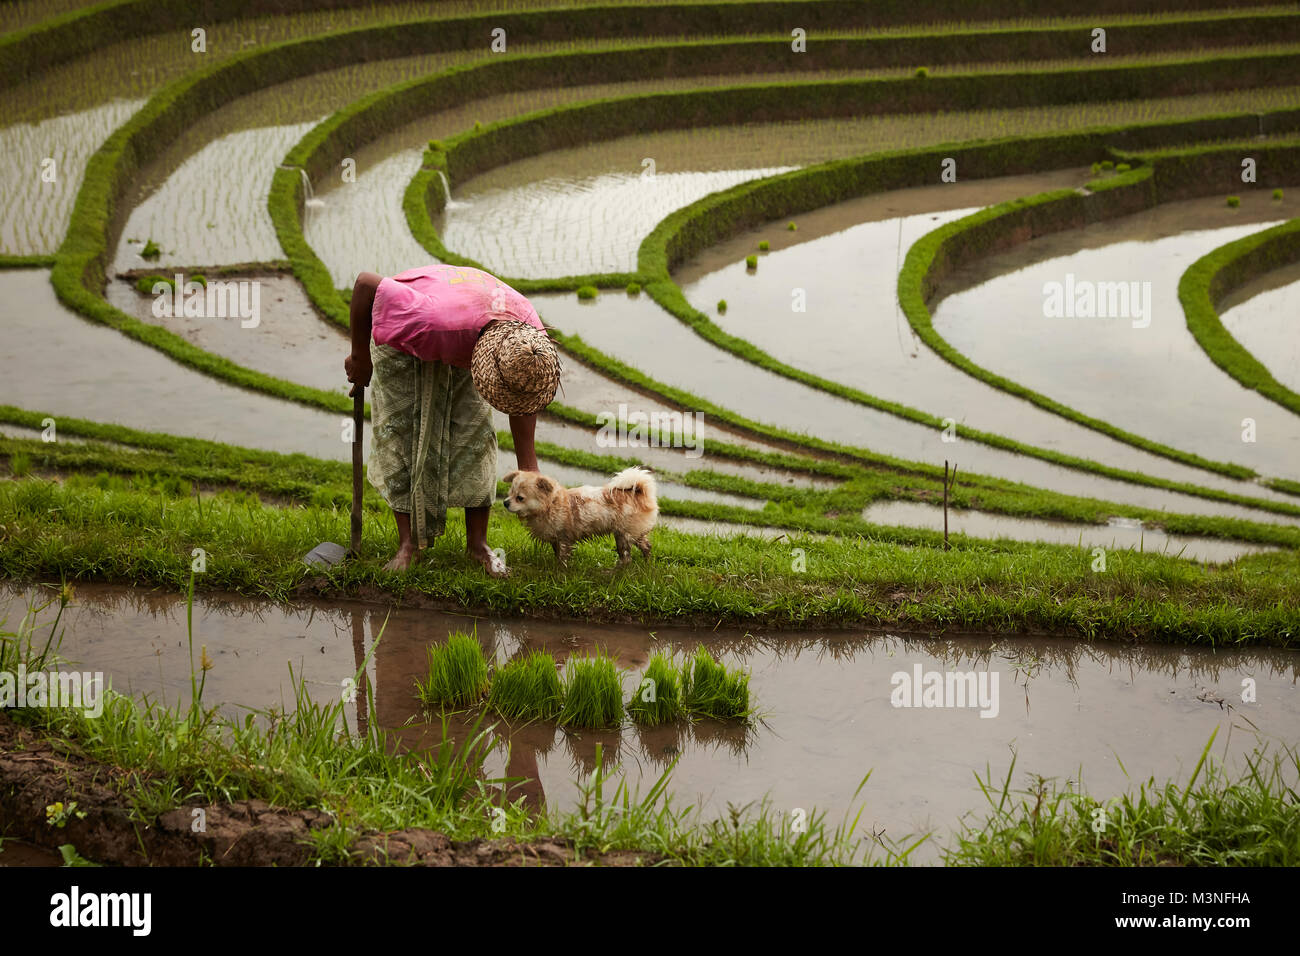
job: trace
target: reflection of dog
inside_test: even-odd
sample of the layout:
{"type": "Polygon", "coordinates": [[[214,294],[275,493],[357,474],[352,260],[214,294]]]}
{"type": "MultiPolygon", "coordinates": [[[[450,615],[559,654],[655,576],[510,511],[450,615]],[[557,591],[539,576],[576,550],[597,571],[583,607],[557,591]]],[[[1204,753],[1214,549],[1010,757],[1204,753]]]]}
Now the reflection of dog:
{"type": "Polygon", "coordinates": [[[651,551],[649,536],[658,515],[655,479],[645,468],[631,467],[619,473],[603,486],[564,487],[554,480],[534,472],[514,471],[504,477],[511,485],[509,494],[503,503],[506,509],[519,516],[535,538],[551,544],[561,565],[566,563],[574,544],[589,537],[613,533],[621,566],[629,561],[631,546],[635,545],[648,558],[651,551]]]}

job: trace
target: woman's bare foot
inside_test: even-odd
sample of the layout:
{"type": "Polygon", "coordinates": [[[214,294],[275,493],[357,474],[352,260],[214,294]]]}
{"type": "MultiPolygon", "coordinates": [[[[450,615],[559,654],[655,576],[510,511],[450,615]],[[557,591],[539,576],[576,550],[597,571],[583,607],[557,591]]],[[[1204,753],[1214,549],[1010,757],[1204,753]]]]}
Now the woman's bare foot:
{"type": "Polygon", "coordinates": [[[402,544],[393,558],[386,564],[384,569],[388,571],[404,571],[408,570],[418,554],[418,550],[411,545],[402,544]]]}
{"type": "Polygon", "coordinates": [[[485,545],[467,548],[469,555],[479,562],[487,573],[494,578],[505,578],[510,575],[510,571],[502,557],[485,545]]]}

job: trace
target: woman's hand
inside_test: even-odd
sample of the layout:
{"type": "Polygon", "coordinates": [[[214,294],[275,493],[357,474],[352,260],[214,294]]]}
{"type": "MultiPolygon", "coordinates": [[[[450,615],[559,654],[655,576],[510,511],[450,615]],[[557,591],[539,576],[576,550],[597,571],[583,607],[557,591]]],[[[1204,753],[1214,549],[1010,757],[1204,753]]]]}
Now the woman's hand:
{"type": "Polygon", "coordinates": [[[364,388],[370,384],[373,372],[373,366],[370,356],[366,354],[359,355],[354,353],[345,358],[344,366],[348,381],[354,383],[354,387],[349,391],[349,396],[355,395],[357,386],[364,388]]]}

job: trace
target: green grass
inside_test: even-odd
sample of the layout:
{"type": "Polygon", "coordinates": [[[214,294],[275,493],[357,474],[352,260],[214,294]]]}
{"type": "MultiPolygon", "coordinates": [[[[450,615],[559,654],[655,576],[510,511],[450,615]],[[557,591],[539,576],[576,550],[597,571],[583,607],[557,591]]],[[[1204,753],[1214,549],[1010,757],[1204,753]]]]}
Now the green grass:
{"type": "MultiPolygon", "coordinates": [[[[97,488],[93,479],[70,487],[34,478],[0,481],[1,577],[92,579],[181,588],[188,579],[191,549],[202,545],[211,557],[199,586],[282,600],[302,591],[340,596],[375,587],[394,597],[417,592],[489,613],[567,615],[597,620],[696,621],[776,625],[1031,630],[1083,636],[1189,643],[1294,645],[1300,631],[1300,551],[1263,552],[1219,568],[1146,552],[1111,551],[1106,574],[1090,573],[1091,548],[954,538],[952,551],[944,553],[939,532],[866,527],[861,534],[801,544],[692,536],[661,527],[655,531],[656,562],[612,572],[607,566],[607,544],[595,541],[578,546],[568,571],[558,574],[519,523],[493,508],[488,541],[518,556],[509,580],[490,579],[463,552],[463,521],[453,512],[448,531],[411,572],[395,574],[381,570],[394,549],[394,527],[378,503],[363,524],[362,558],[319,575],[301,565],[301,557],[320,541],[349,539],[347,506],[269,506],[245,494],[220,494],[198,502],[150,488],[97,488]],[[789,549],[808,548],[808,570],[793,571],[789,549]]],[[[683,503],[682,513],[717,519],[728,511],[705,503],[683,503]]],[[[759,520],[782,521],[782,509],[756,513],[759,520]]],[[[838,522],[818,516],[828,531],[838,522]]]]}
{"type": "Polygon", "coordinates": [[[768,251],[770,248],[770,242],[767,240],[762,240],[758,243],[758,247],[760,251],[768,251]]]}
{"type": "Polygon", "coordinates": [[[725,314],[727,310],[727,303],[725,299],[718,300],[716,307],[717,311],[721,314],[725,314]]]}
{"type": "Polygon", "coordinates": [[[31,471],[31,460],[29,456],[25,454],[17,453],[19,454],[12,454],[9,459],[9,468],[10,472],[14,477],[19,478],[29,475],[31,471]]]}
{"type": "Polygon", "coordinates": [[[1231,208],[1238,208],[1240,205],[1240,198],[1236,196],[1229,196],[1226,201],[1226,205],[1231,208]]]}
{"type": "Polygon", "coordinates": [[[1279,201],[1283,199],[1283,191],[1281,188],[1273,189],[1272,198],[1279,201]]]}
{"type": "Polygon", "coordinates": [[[537,720],[553,720],[559,716],[563,702],[563,692],[555,660],[550,653],[537,651],[508,663],[493,673],[487,700],[488,707],[507,718],[530,721],[537,720]]]}
{"type": "Polygon", "coordinates": [[[749,691],[749,675],[740,671],[728,669],[714,658],[702,645],[684,665],[682,675],[683,689],[682,693],[684,709],[693,717],[708,717],[723,720],[748,720],[752,713],[749,691]]]}
{"type": "Polygon", "coordinates": [[[750,255],[746,257],[745,261],[747,269],[751,271],[756,270],[757,266],[757,255],[750,255]]]}
{"type": "Polygon", "coordinates": [[[589,300],[595,299],[598,295],[598,290],[595,286],[589,285],[583,285],[576,290],[578,299],[589,300]]]}
{"type": "Polygon", "coordinates": [[[445,644],[430,646],[428,650],[428,674],[423,682],[417,681],[417,695],[421,702],[430,707],[466,706],[479,700],[488,691],[488,667],[481,646],[476,638],[461,632],[451,633],[445,644]]]}
{"type": "Polygon", "coordinates": [[[1300,866],[1300,816],[1292,783],[1300,769],[1300,749],[1285,744],[1280,752],[1255,751],[1240,779],[1232,780],[1210,755],[1216,728],[1187,781],[1156,784],[1154,777],[1141,783],[1136,793],[1126,793],[1111,801],[1100,801],[1071,784],[1064,787],[1038,776],[1027,790],[1014,794],[1010,788],[1015,759],[1000,786],[989,775],[979,781],[990,810],[966,821],[943,856],[947,865],[1060,867],[1081,866],[1300,866]]]}
{"type": "Polygon", "coordinates": [[[145,244],[140,253],[140,256],[145,259],[157,259],[161,253],[161,249],[151,237],[145,244]]]}
{"type": "Polygon", "coordinates": [[[682,698],[682,677],[680,669],[664,653],[656,653],[650,660],[638,686],[627,705],[627,710],[633,721],[639,724],[653,726],[673,722],[685,716],[682,698]]]}
{"type": "Polygon", "coordinates": [[[929,72],[928,68],[924,67],[918,67],[915,71],[915,76],[918,78],[926,78],[929,76],[929,72]]]}
{"type": "Polygon", "coordinates": [[[622,695],[621,672],[613,659],[598,653],[591,656],[570,657],[566,665],[563,680],[563,705],[557,720],[563,726],[584,729],[611,729],[620,726],[624,712],[622,695]]]}
{"type": "Polygon", "coordinates": [[[638,282],[633,281],[628,283],[626,287],[626,293],[630,296],[635,296],[639,295],[642,289],[641,284],[638,282]]]}
{"type": "Polygon", "coordinates": [[[135,282],[135,288],[140,292],[144,294],[154,294],[155,285],[162,284],[174,290],[174,279],[169,278],[159,275],[146,275],[138,278],[135,282]]]}

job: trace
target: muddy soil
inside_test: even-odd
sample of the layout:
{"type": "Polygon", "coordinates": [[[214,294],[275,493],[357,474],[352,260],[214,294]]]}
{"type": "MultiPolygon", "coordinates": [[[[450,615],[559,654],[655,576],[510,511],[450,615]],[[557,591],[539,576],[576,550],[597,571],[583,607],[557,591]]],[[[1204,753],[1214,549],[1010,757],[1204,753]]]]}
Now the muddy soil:
{"type": "MultiPolygon", "coordinates": [[[[277,809],[258,799],[225,804],[188,803],[151,819],[139,820],[123,791],[132,788],[133,772],[90,760],[0,715],[0,835],[21,839],[36,849],[21,851],[6,842],[0,865],[7,865],[10,852],[30,865],[60,865],[57,847],[71,843],[82,857],[101,864],[131,866],[298,866],[310,863],[309,834],[333,826],[333,819],[322,811],[277,809]],[[46,807],[56,802],[77,802],[77,812],[60,828],[48,825],[46,807]],[[195,832],[196,810],[203,810],[204,828],[195,832]]],[[[432,830],[410,830],[365,833],[351,844],[351,863],[443,866],[634,865],[656,862],[649,854],[617,853],[580,857],[565,841],[554,839],[523,843],[507,840],[456,841],[432,830]]]]}

